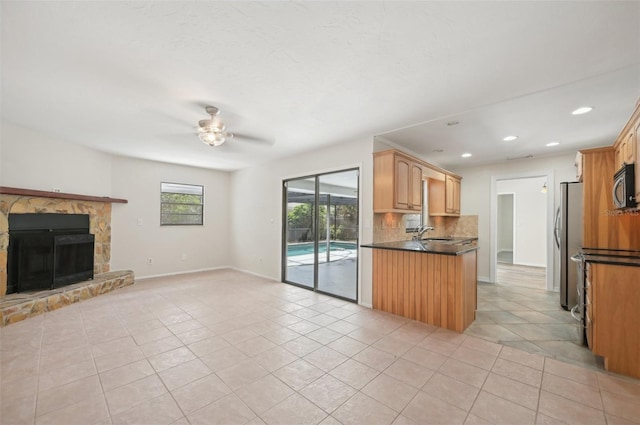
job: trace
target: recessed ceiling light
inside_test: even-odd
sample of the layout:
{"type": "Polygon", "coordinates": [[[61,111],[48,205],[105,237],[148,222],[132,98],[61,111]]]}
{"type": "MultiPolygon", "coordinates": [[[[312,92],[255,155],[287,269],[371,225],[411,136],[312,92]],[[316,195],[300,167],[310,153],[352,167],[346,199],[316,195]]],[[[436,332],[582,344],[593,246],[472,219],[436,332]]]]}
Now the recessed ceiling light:
{"type": "Polygon", "coordinates": [[[585,114],[593,110],[593,107],[585,106],[577,108],[573,111],[572,112],[573,115],[578,115],[585,114]]]}
{"type": "Polygon", "coordinates": [[[559,142],[550,142],[546,144],[547,147],[551,147],[559,145],[559,142]]]}
{"type": "Polygon", "coordinates": [[[519,136],[510,135],[503,138],[504,141],[512,141],[517,139],[518,137],[519,136]]]}
{"type": "Polygon", "coordinates": [[[472,156],[472,154],[470,153],[464,153],[461,155],[463,158],[467,158],[472,156]]]}

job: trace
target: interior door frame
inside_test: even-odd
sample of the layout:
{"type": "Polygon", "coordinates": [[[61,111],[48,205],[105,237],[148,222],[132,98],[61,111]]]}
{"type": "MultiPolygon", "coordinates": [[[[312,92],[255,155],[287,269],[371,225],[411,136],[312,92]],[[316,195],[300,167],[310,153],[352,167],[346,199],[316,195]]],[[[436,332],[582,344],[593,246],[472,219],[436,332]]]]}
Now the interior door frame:
{"type": "Polygon", "coordinates": [[[547,170],[491,176],[490,234],[490,279],[491,283],[496,283],[497,255],[497,182],[503,180],[514,180],[541,177],[546,178],[547,186],[546,227],[547,232],[546,251],[546,291],[554,291],[554,276],[555,272],[554,261],[555,254],[553,233],[554,229],[555,199],[555,175],[554,170],[547,170]]]}
{"type": "Polygon", "coordinates": [[[360,249],[359,245],[361,226],[361,195],[360,191],[361,185],[361,177],[362,171],[360,165],[347,168],[320,172],[303,176],[291,177],[282,180],[282,217],[281,248],[281,282],[337,298],[349,302],[359,303],[360,295],[360,287],[359,283],[360,277],[360,249]],[[319,201],[320,195],[319,191],[320,179],[321,176],[340,173],[350,171],[355,171],[357,182],[357,214],[356,249],[357,253],[355,269],[356,273],[355,278],[355,299],[348,298],[318,289],[319,261],[319,222],[320,218],[319,210],[320,206],[319,201]],[[310,178],[314,179],[314,254],[314,260],[313,287],[306,286],[286,279],[287,263],[288,256],[287,249],[287,230],[288,226],[287,215],[288,198],[287,194],[288,190],[286,183],[292,180],[301,180],[310,178]]]}

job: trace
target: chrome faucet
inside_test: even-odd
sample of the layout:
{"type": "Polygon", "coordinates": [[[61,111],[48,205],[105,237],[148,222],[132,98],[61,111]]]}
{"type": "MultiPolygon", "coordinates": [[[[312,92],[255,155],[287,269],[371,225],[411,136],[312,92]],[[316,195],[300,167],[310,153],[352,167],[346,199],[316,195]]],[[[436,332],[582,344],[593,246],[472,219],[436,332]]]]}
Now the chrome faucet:
{"type": "Polygon", "coordinates": [[[416,228],[415,232],[416,234],[411,238],[416,241],[421,240],[425,232],[431,230],[435,230],[435,228],[430,226],[425,225],[421,225],[416,228]]]}

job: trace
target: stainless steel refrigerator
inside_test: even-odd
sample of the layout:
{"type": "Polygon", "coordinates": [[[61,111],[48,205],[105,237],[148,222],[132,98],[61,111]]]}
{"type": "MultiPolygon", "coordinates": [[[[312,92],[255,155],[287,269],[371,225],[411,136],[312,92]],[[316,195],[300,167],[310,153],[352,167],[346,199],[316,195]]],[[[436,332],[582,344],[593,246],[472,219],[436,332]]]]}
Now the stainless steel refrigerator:
{"type": "Polygon", "coordinates": [[[578,296],[577,287],[579,278],[576,264],[570,258],[581,250],[583,238],[583,184],[578,182],[561,182],[560,187],[560,203],[556,213],[554,236],[556,245],[560,253],[559,270],[560,304],[565,310],[569,310],[578,303],[578,296]]]}

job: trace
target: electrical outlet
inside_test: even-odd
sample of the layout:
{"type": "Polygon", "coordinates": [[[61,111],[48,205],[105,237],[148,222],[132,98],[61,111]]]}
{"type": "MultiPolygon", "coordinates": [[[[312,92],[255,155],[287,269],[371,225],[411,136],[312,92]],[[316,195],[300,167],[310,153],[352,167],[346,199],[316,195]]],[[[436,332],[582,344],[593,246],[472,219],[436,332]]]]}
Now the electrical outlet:
{"type": "Polygon", "coordinates": [[[147,262],[149,265],[153,264],[153,260],[152,258],[148,258],[147,262]]]}
{"type": "Polygon", "coordinates": [[[138,218],[137,220],[137,224],[138,226],[142,226],[143,224],[143,220],[142,218],[138,218]]]}
{"type": "Polygon", "coordinates": [[[59,188],[52,188],[52,192],[59,193],[61,192],[61,189],[59,188]]]}
{"type": "Polygon", "coordinates": [[[184,252],[181,256],[181,260],[184,261],[187,259],[187,254],[185,253],[184,252]]]}

